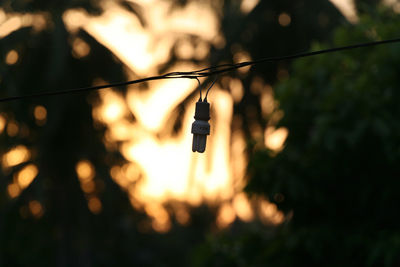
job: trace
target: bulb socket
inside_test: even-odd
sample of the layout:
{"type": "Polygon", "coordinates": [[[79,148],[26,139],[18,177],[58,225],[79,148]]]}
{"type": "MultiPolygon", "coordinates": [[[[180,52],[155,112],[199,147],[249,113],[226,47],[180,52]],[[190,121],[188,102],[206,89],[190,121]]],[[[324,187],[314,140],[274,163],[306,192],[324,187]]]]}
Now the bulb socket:
{"type": "Polygon", "coordinates": [[[196,104],[195,113],[195,117],[194,115],[195,120],[199,120],[208,121],[210,118],[210,104],[207,102],[202,102],[198,101],[196,104]]]}

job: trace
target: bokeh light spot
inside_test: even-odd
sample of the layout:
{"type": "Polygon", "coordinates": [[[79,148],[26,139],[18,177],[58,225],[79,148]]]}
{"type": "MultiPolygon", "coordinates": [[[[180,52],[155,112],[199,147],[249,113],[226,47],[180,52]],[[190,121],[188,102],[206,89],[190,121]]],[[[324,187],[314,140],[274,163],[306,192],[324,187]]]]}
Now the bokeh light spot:
{"type": "Polygon", "coordinates": [[[14,121],[10,121],[7,126],[7,132],[8,136],[13,137],[14,137],[18,134],[19,130],[19,128],[18,124],[14,121]]]}
{"type": "Polygon", "coordinates": [[[287,13],[281,13],[278,18],[278,20],[279,24],[283,27],[285,27],[289,26],[291,22],[291,18],[289,14],[287,13]]]}
{"type": "Polygon", "coordinates": [[[15,198],[18,197],[21,192],[21,190],[18,185],[19,184],[12,183],[7,186],[7,190],[8,194],[11,198],[15,198]]]}
{"type": "Polygon", "coordinates": [[[124,100],[121,95],[111,90],[105,90],[100,92],[100,96],[102,101],[102,105],[94,109],[93,110],[93,117],[98,120],[105,123],[111,123],[115,122],[119,120],[126,114],[127,110],[126,104],[125,104],[124,100]]]}
{"type": "Polygon", "coordinates": [[[217,220],[216,222],[218,227],[220,228],[224,228],[228,226],[232,223],[233,223],[236,217],[235,211],[230,203],[225,203],[220,206],[217,216],[217,220]]]}
{"type": "Polygon", "coordinates": [[[251,221],[254,217],[254,213],[252,209],[251,204],[248,199],[245,193],[241,193],[237,194],[234,198],[232,203],[235,211],[237,215],[242,221],[247,221],[245,222],[251,221]]]}
{"type": "Polygon", "coordinates": [[[7,53],[5,61],[7,65],[13,65],[17,63],[19,58],[18,52],[15,50],[11,50],[7,53]]]}
{"type": "Polygon", "coordinates": [[[237,103],[241,101],[244,94],[244,89],[242,83],[239,79],[232,78],[229,83],[229,87],[233,98],[235,103],[237,103]]]}
{"type": "Polygon", "coordinates": [[[78,176],[79,179],[85,181],[93,179],[95,172],[93,165],[87,160],[82,160],[78,162],[76,166],[76,172],[78,176]]]}
{"type": "Polygon", "coordinates": [[[284,216],[282,212],[278,210],[276,205],[264,199],[263,198],[259,204],[259,215],[261,220],[265,225],[274,224],[279,224],[283,222],[284,218],[284,216]]]}
{"type": "Polygon", "coordinates": [[[88,194],[91,193],[93,193],[95,190],[95,184],[93,180],[88,180],[90,181],[82,181],[81,183],[81,187],[84,192],[88,194]]]}
{"type": "Polygon", "coordinates": [[[184,59],[189,59],[194,57],[195,50],[193,45],[190,41],[190,40],[185,38],[179,41],[176,47],[176,53],[179,58],[184,59]]]}
{"type": "Polygon", "coordinates": [[[152,228],[156,231],[162,233],[166,232],[170,230],[171,226],[170,218],[168,213],[162,205],[154,203],[151,203],[146,205],[145,210],[148,215],[153,218],[152,223],[152,228]]]}
{"type": "Polygon", "coordinates": [[[30,164],[26,166],[20,171],[19,171],[17,175],[16,175],[18,183],[21,189],[24,189],[30,185],[37,175],[38,173],[38,169],[34,164],[30,164]]]}
{"type": "Polygon", "coordinates": [[[22,21],[20,17],[18,16],[14,16],[6,21],[0,25],[0,38],[4,37],[13,32],[19,29],[22,25],[22,21]]]}
{"type": "Polygon", "coordinates": [[[34,200],[29,202],[29,209],[31,213],[34,217],[38,219],[38,218],[42,217],[42,216],[44,212],[43,208],[40,202],[36,200],[34,200]]]}
{"type": "Polygon", "coordinates": [[[272,87],[268,85],[265,86],[266,90],[265,89],[261,94],[260,101],[262,112],[265,117],[269,116],[273,111],[275,107],[275,100],[272,93],[272,87]]]}
{"type": "Polygon", "coordinates": [[[90,197],[88,201],[88,207],[90,211],[94,214],[99,214],[102,210],[102,204],[99,198],[95,197],[90,197]]]}
{"type": "Polygon", "coordinates": [[[0,115],[0,133],[1,133],[3,132],[6,125],[6,118],[2,115],[0,115]]]}
{"type": "Polygon", "coordinates": [[[241,4],[240,9],[242,13],[247,14],[253,10],[256,7],[260,0],[243,0],[241,4]]]}
{"type": "Polygon", "coordinates": [[[11,150],[4,154],[2,160],[3,168],[6,168],[11,167],[17,165],[26,161],[30,158],[31,154],[29,150],[24,146],[23,145],[19,145],[11,150]]]}
{"type": "Polygon", "coordinates": [[[36,120],[40,121],[44,121],[46,119],[47,115],[47,111],[45,107],[40,105],[39,105],[34,108],[34,116],[36,120]]]}
{"type": "Polygon", "coordinates": [[[187,225],[190,221],[190,214],[187,210],[186,208],[182,207],[178,209],[175,214],[176,216],[176,220],[177,220],[179,224],[183,225],[187,225]]]}
{"type": "Polygon", "coordinates": [[[273,127],[268,127],[265,132],[264,139],[265,137],[265,143],[266,147],[274,151],[280,151],[283,147],[285,141],[289,133],[287,129],[283,127],[276,129],[273,127]]]}
{"type": "Polygon", "coordinates": [[[79,38],[75,38],[72,44],[72,55],[76,58],[82,58],[87,56],[90,52],[90,47],[86,42],[79,38]]]}

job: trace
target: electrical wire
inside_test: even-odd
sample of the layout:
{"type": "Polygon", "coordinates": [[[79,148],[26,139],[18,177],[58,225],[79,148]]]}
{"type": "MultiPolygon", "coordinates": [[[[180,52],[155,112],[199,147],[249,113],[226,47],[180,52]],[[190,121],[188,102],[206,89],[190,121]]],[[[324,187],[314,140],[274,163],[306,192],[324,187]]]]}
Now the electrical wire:
{"type": "Polygon", "coordinates": [[[198,83],[199,94],[200,94],[199,100],[201,103],[202,99],[201,84],[199,79],[196,77],[196,79],[198,83]]]}
{"type": "Polygon", "coordinates": [[[210,90],[218,79],[218,76],[217,76],[207,90],[206,93],[204,100],[204,102],[207,102],[207,98],[210,90]]]}
{"type": "MultiPolygon", "coordinates": [[[[4,102],[29,98],[36,98],[46,96],[51,96],[76,93],[103,89],[107,88],[124,86],[162,79],[175,79],[179,78],[190,79],[197,79],[203,77],[207,77],[229,72],[237,69],[262,63],[283,61],[329,53],[360,48],[400,42],[400,38],[396,38],[394,39],[390,39],[379,41],[363,43],[333,48],[310,52],[301,53],[289,55],[264,58],[258,60],[242,62],[234,64],[223,64],[209,67],[198,70],[186,72],[171,72],[163,75],[155,76],[123,82],[110,83],[103,85],[86,87],[55,91],[44,91],[36,93],[24,95],[0,98],[0,102],[4,102]]],[[[209,91],[210,87],[207,92],[209,91]]]]}

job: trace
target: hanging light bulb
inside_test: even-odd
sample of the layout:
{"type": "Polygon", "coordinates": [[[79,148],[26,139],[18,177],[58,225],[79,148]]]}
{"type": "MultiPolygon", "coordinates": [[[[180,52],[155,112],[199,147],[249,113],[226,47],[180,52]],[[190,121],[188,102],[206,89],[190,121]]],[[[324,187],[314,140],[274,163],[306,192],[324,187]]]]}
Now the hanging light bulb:
{"type": "Polygon", "coordinates": [[[210,104],[206,100],[202,101],[201,102],[201,98],[196,104],[195,113],[195,117],[194,115],[195,120],[192,125],[191,133],[193,134],[192,151],[202,153],[205,151],[206,145],[207,137],[210,133],[210,124],[207,122],[210,118],[210,104]]]}

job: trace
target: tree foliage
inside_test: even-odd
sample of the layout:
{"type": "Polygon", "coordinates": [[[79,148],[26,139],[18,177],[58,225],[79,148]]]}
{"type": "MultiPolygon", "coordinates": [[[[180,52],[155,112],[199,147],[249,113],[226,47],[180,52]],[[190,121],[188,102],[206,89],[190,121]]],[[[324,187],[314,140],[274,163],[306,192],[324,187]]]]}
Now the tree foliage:
{"type": "MultiPolygon", "coordinates": [[[[199,250],[208,255],[205,259],[227,262],[235,257],[233,263],[239,266],[398,266],[400,262],[400,239],[399,216],[396,210],[400,202],[399,188],[400,134],[399,84],[400,58],[400,45],[394,44],[343,52],[296,60],[290,72],[290,77],[275,87],[277,106],[276,112],[285,114],[276,127],[286,127],[289,131],[284,149],[279,153],[259,148],[252,156],[249,167],[250,178],[247,190],[252,193],[264,194],[286,214],[286,222],[272,232],[248,231],[238,237],[233,234],[224,234],[199,250]]],[[[398,15],[389,10],[380,8],[379,12],[361,15],[359,24],[339,28],[335,31],[334,46],[386,39],[396,37],[400,22],[398,15]]],[[[321,44],[314,44],[313,50],[327,48],[321,44]]]]}

